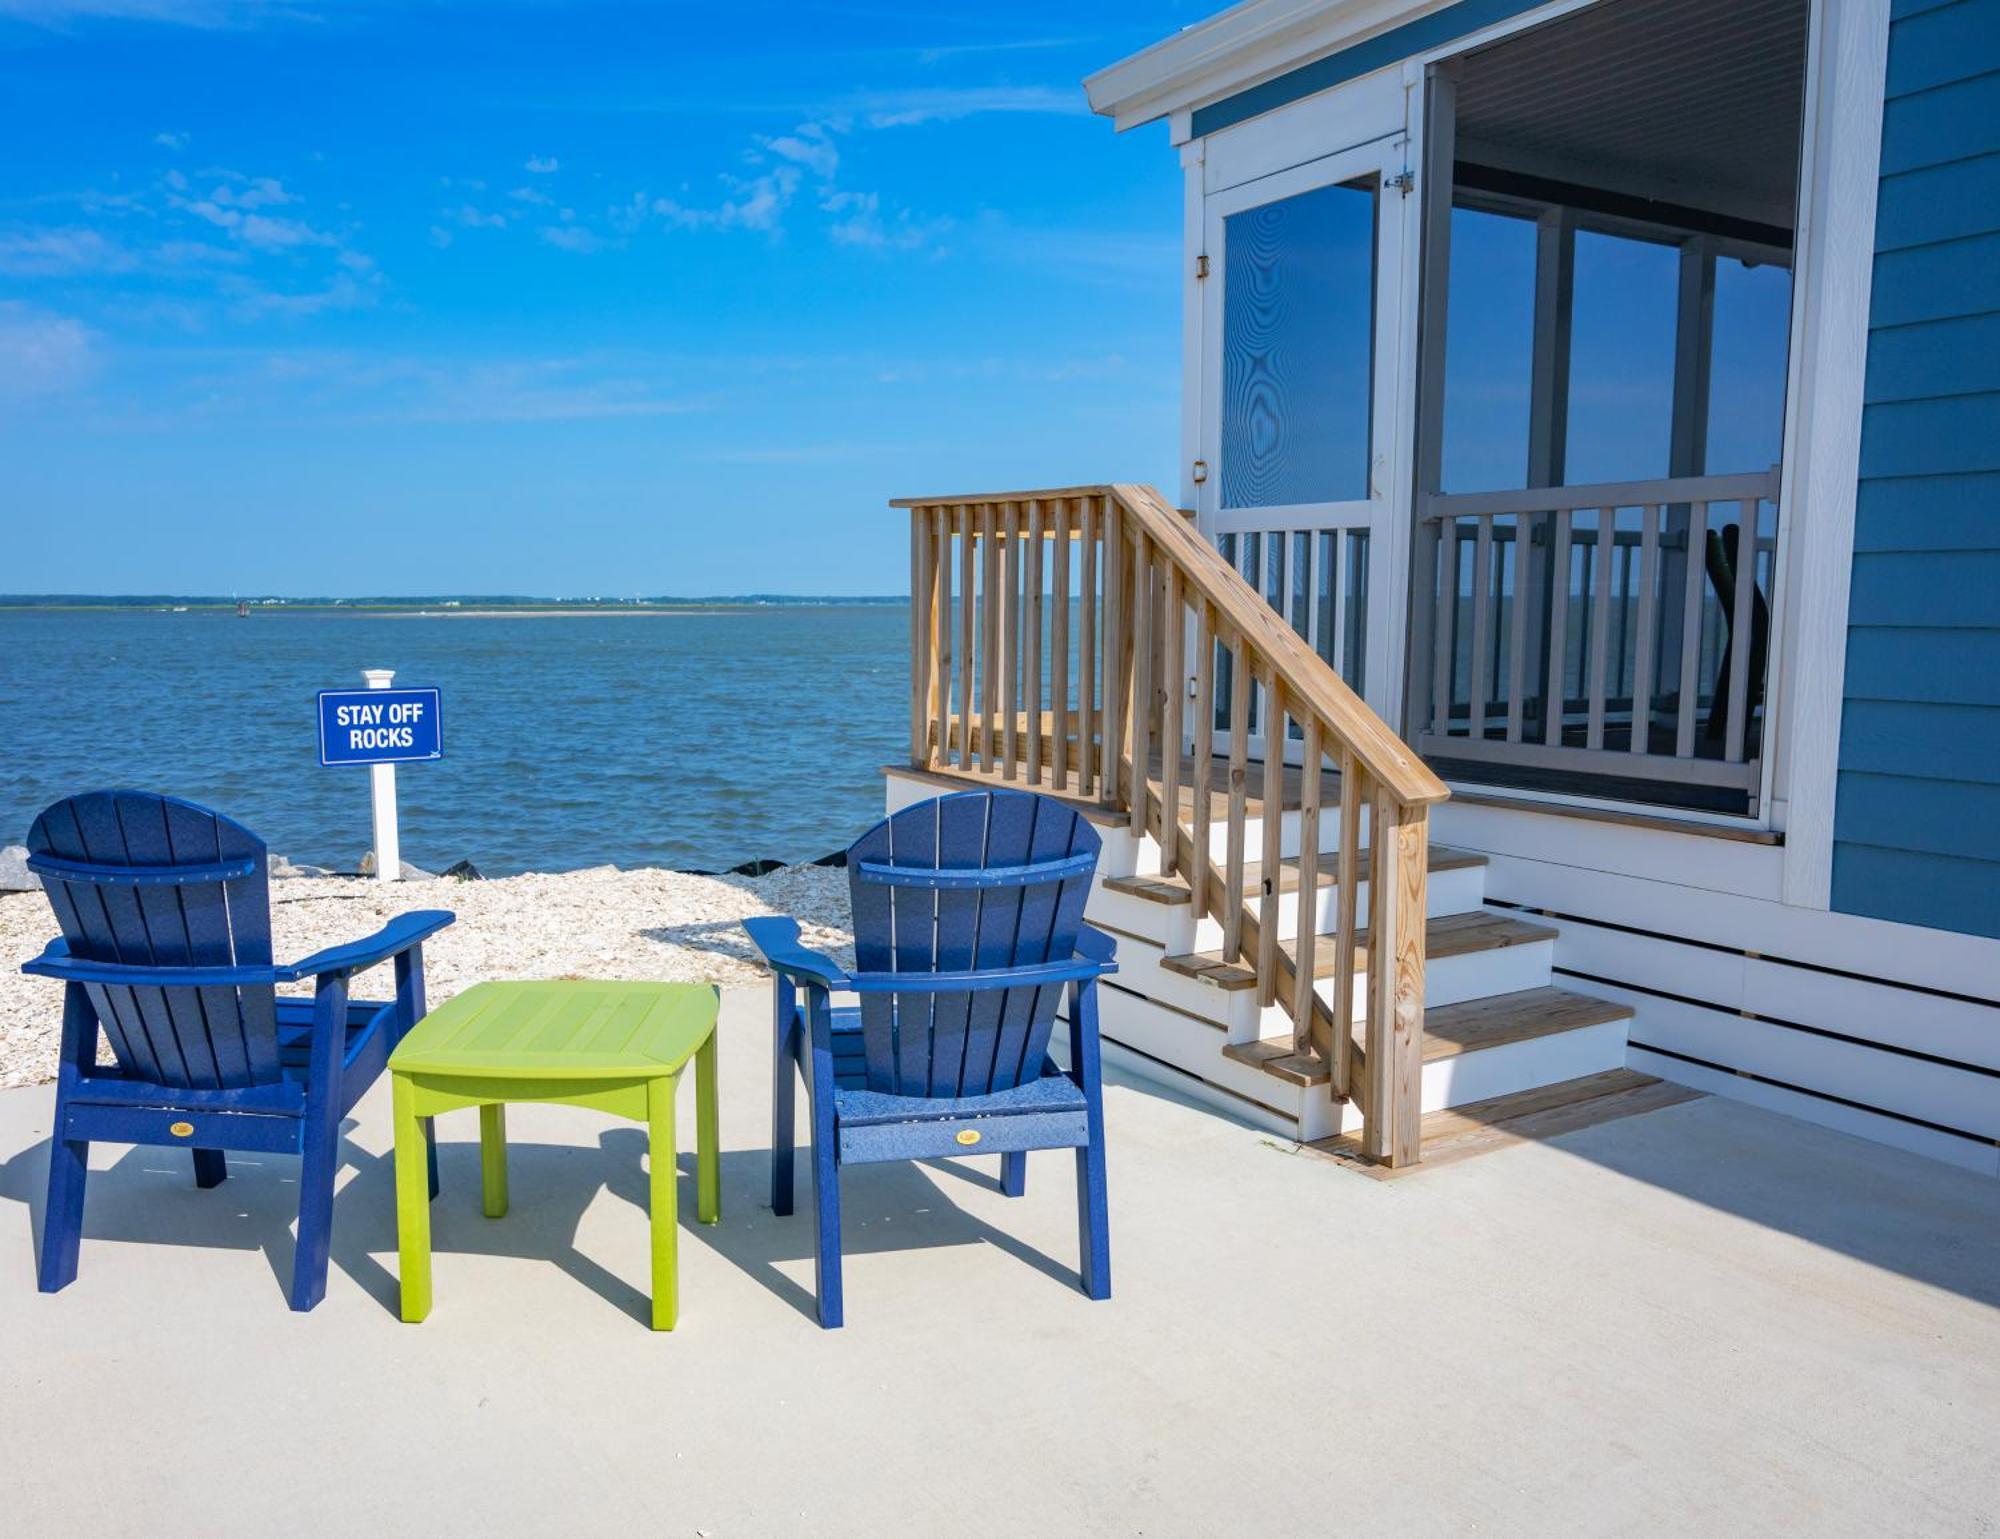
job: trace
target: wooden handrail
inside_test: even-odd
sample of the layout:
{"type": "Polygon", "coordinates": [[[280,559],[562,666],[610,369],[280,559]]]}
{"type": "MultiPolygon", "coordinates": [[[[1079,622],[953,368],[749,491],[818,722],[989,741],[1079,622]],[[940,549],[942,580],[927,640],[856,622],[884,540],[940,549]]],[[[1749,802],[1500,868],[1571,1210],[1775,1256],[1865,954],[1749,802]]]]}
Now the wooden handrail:
{"type": "Polygon", "coordinates": [[[1364,1152],[1391,1165],[1418,1159],[1428,808],[1449,796],[1444,784],[1199,532],[1150,486],[1111,484],[894,501],[912,514],[911,762],[920,768],[945,768],[1091,799],[1125,817],[1134,836],[1156,840],[1162,876],[1184,875],[1196,915],[1220,922],[1223,963],[1254,972],[1259,1003],[1291,1017],[1290,1041],[1239,1044],[1361,1105],[1364,1152]],[[1286,847],[1298,862],[1292,942],[1282,943],[1286,847]],[[1302,748],[1295,823],[1287,827],[1287,744],[1302,748]],[[1332,932],[1321,934],[1322,875],[1336,882],[1332,932]],[[1265,745],[1261,769],[1250,768],[1252,731],[1265,745]],[[1322,860],[1321,830],[1335,834],[1332,862],[1322,860]],[[1248,848],[1254,800],[1260,847],[1248,848]]]}

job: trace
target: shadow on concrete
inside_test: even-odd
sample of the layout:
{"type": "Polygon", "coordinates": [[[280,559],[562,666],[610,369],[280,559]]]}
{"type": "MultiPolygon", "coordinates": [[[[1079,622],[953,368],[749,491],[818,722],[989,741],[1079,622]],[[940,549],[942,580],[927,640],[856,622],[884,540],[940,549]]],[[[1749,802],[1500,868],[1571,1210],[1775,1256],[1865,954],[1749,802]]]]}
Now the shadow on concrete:
{"type": "MultiPolygon", "coordinates": [[[[480,1171],[476,1140],[440,1139],[440,1191],[431,1214],[432,1254],[464,1253],[547,1261],[640,1324],[650,1324],[650,1297],[579,1250],[575,1241],[584,1215],[602,1190],[644,1211],[648,1204],[645,1131],[634,1126],[600,1131],[596,1147],[509,1141],[510,1208],[502,1219],[486,1219],[480,1211],[480,1171]]],[[[95,1266],[116,1266],[118,1256],[93,1243],[104,1241],[260,1251],[274,1276],[273,1307],[283,1307],[294,1252],[299,1160],[285,1155],[229,1154],[229,1178],[213,1190],[198,1189],[185,1151],[136,1145],[89,1176],[78,1287],[95,1266]]],[[[846,1255],[986,1243],[1066,1286],[1079,1285],[1077,1272],[957,1207],[927,1169],[997,1191],[998,1177],[938,1161],[854,1167],[842,1175],[843,1247],[846,1255]]],[[[782,1270],[785,1263],[811,1263],[814,1253],[811,1171],[799,1155],[795,1214],[781,1219],[768,1209],[769,1151],[725,1150],[721,1156],[723,1222],[712,1227],[695,1221],[695,1155],[679,1155],[679,1220],[686,1237],[697,1239],[812,1321],[816,1319],[814,1295],[782,1270]]],[[[391,1315],[399,1312],[400,1282],[389,1264],[397,1248],[393,1157],[369,1152],[344,1138],[330,1261],[391,1315]]],[[[50,1142],[45,1138],[0,1166],[0,1197],[21,1204],[39,1254],[50,1142]]],[[[1042,1161],[1043,1179],[1072,1180],[1069,1162],[1042,1161]]],[[[642,1276],[648,1260],[641,1250],[632,1263],[642,1276]]]]}

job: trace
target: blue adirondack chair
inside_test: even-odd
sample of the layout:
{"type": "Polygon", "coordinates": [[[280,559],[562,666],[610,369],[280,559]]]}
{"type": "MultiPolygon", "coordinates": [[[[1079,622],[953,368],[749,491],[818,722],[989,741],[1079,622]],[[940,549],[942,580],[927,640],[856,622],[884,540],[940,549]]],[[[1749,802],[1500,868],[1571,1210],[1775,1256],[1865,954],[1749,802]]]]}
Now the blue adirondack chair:
{"type": "MultiPolygon", "coordinates": [[[[22,970],[67,985],[38,1286],[53,1293],[74,1280],[78,1263],[89,1144],[94,1141],[190,1147],[197,1187],[213,1188],[227,1176],[225,1149],[301,1154],[300,1207],[290,1300],[293,1310],[310,1310],[325,1292],[340,1121],[382,1069],[393,1046],[425,1012],[421,943],[455,918],[440,909],[406,913],[366,940],[324,950],[288,967],[272,963],[266,844],[242,826],[205,808],[158,794],[105,790],[62,800],[39,815],[28,836],[28,865],[41,879],[63,934],[22,970]],[[347,997],[350,975],[393,958],[397,997],[388,1003],[360,1003],[347,997]],[[317,983],[311,1000],[277,998],[274,985],[310,977],[317,983]],[[115,1069],[96,1063],[100,1026],[117,1060],[115,1069]]],[[[434,1146],[430,1190],[437,1191],[434,1146]]]]}
{"type": "Polygon", "coordinates": [[[839,1173],[842,1165],[998,1152],[1007,1195],[1024,1193],[1027,1150],[1076,1149],[1082,1286],[1091,1299],[1109,1298],[1108,1225],[1095,980],[1115,970],[1114,942],[1082,921],[1101,841],[1085,819],[1060,802],[1020,791],[957,793],[911,806],[873,827],[847,851],[857,958],[852,974],[800,945],[798,924],[787,918],[749,919],[744,926],[775,973],[772,1208],[780,1216],[793,1211],[795,1065],[809,1093],[816,1216],[816,1286],[819,1321],[827,1329],[843,1323],[839,1173]],[[1047,1055],[1054,1016],[1068,991],[1071,1069],[1060,1071],[1047,1055]],[[857,994],[859,1007],[833,1007],[835,990],[857,994]]]}

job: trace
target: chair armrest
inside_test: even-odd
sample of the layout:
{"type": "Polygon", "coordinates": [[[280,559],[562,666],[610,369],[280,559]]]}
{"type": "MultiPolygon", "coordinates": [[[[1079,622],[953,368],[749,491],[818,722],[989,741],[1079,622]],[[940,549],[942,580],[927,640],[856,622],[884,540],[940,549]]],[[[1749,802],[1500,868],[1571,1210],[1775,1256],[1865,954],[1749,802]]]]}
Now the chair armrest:
{"type": "Polygon", "coordinates": [[[61,938],[51,941],[40,955],[21,965],[22,973],[69,982],[132,986],[238,986],[267,985],[279,980],[279,971],[267,965],[163,966],[106,962],[71,957],[67,940],[61,938]]]}
{"type": "Polygon", "coordinates": [[[1100,965],[1102,972],[1108,973],[1116,970],[1116,942],[1112,937],[1088,924],[1080,926],[1076,944],[1076,953],[1080,957],[1100,965]]]}
{"type": "Polygon", "coordinates": [[[354,973],[386,961],[421,944],[423,940],[454,922],[456,915],[444,910],[417,910],[396,917],[374,935],[358,941],[322,950],[296,963],[273,970],[278,981],[291,982],[302,978],[354,973]]]}
{"type": "Polygon", "coordinates": [[[744,920],[742,926],[753,944],[773,971],[799,981],[832,990],[846,990],[849,986],[849,978],[831,959],[800,944],[800,925],[789,917],[771,916],[744,920]]]}

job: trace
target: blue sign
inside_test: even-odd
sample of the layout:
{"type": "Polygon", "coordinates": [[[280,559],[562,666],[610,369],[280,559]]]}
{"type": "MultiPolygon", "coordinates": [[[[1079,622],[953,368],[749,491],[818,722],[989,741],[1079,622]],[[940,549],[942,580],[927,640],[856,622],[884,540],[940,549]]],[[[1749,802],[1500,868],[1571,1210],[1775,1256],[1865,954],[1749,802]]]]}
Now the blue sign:
{"type": "Polygon", "coordinates": [[[427,761],[442,758],[441,695],[435,687],[320,691],[318,695],[319,761],[324,766],[427,761]]]}

